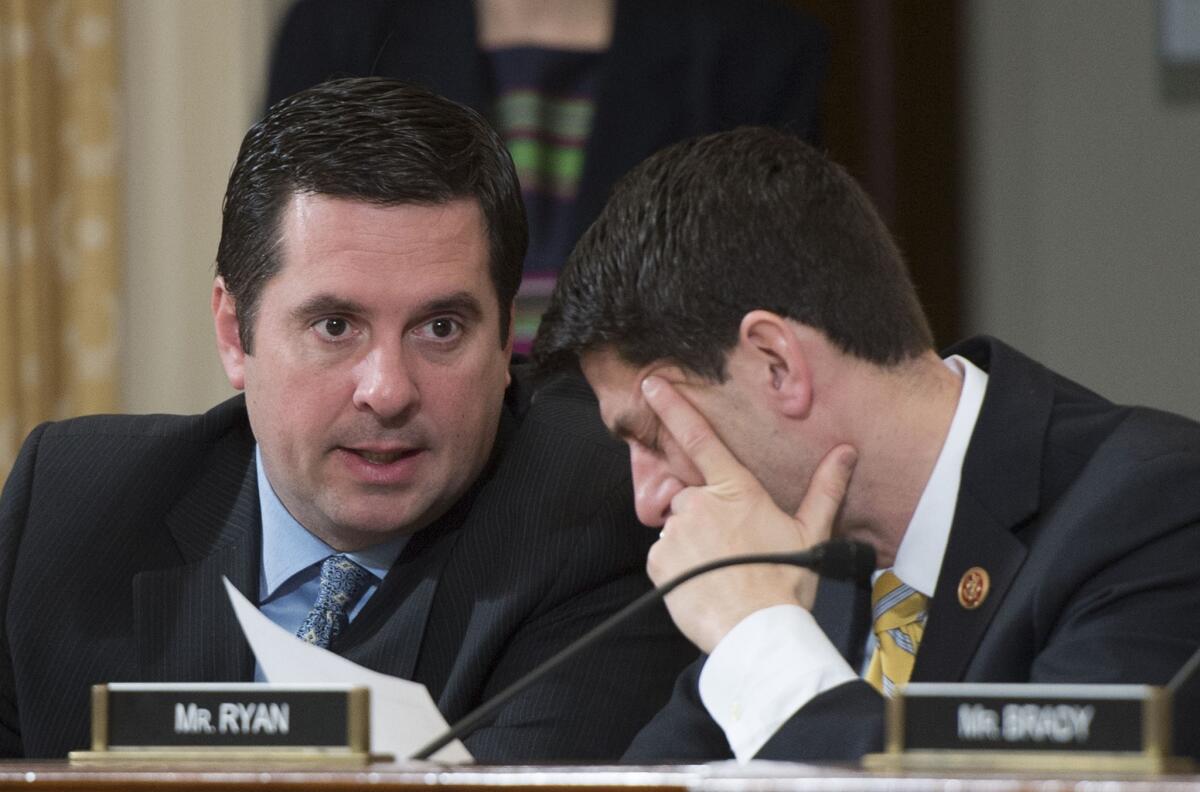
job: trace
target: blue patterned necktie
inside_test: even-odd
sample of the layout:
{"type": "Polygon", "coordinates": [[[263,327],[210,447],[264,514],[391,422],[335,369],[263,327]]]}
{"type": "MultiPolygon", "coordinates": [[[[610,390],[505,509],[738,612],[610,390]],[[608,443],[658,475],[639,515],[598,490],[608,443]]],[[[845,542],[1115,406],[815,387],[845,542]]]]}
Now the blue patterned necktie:
{"type": "Polygon", "coordinates": [[[308,643],[327,648],[348,623],[348,614],[366,590],[373,578],[372,574],[361,567],[343,553],[325,558],[321,566],[318,597],[316,603],[297,631],[297,636],[308,643]]]}

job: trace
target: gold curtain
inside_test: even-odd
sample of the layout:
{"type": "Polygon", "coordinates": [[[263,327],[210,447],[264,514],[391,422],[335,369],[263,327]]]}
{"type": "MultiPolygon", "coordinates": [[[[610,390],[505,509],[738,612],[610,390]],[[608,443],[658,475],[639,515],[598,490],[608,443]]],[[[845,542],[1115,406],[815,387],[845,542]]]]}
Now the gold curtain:
{"type": "Polygon", "coordinates": [[[117,407],[116,334],[119,264],[119,191],[117,171],[117,22],[115,0],[0,0],[0,477],[6,477],[23,436],[40,421],[85,413],[111,411],[117,407]]]}

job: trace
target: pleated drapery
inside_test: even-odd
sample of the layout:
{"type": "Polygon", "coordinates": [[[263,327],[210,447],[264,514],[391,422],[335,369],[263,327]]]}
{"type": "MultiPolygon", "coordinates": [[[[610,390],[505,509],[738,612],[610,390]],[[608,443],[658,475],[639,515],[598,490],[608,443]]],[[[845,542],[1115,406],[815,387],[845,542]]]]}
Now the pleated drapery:
{"type": "Polygon", "coordinates": [[[0,476],[6,476],[23,436],[40,421],[84,413],[114,411],[118,397],[116,353],[120,242],[119,225],[117,58],[116,0],[0,0],[0,476]]]}

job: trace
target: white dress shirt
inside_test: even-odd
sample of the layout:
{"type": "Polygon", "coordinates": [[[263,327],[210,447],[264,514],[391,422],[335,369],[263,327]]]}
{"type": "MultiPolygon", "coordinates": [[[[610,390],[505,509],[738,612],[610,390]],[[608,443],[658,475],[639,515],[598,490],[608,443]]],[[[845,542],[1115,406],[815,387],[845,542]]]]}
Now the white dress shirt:
{"type": "MultiPolygon", "coordinates": [[[[699,690],[705,708],[723,730],[738,761],[747,762],[793,714],[819,694],[859,677],[818,626],[810,612],[796,605],[779,605],[756,611],[736,625],[714,649],[700,673],[699,690]]],[[[929,597],[934,594],[954,515],[963,462],[986,391],[988,375],[965,358],[954,356],[943,362],[963,380],[955,415],[932,472],[897,551],[893,572],[904,582],[929,597]]]]}

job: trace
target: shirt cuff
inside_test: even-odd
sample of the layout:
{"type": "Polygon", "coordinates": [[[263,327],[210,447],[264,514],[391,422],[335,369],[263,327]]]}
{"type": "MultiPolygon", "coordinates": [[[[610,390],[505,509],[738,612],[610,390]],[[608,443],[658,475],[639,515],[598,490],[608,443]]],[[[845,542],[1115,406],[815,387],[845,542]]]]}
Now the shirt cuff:
{"type": "Polygon", "coordinates": [[[719,642],[701,670],[699,692],[705,708],[724,732],[738,762],[748,762],[793,714],[819,694],[858,677],[817,624],[810,612],[796,605],[777,605],[759,610],[742,620],[719,642]]]}

